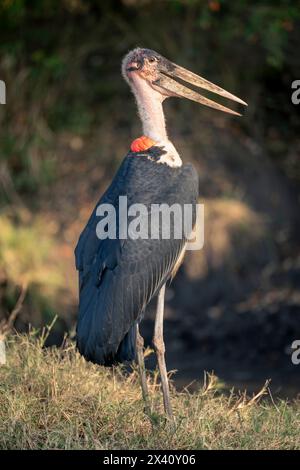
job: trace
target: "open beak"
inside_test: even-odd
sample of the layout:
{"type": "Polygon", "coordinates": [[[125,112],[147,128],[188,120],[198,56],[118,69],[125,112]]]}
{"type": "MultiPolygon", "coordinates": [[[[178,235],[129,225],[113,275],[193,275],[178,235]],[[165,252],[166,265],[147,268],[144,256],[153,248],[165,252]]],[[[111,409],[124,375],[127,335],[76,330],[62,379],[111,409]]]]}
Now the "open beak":
{"type": "Polygon", "coordinates": [[[247,103],[239,98],[216,85],[199,76],[194,73],[189,71],[182,67],[175,64],[164,58],[159,65],[159,69],[160,75],[158,79],[153,82],[153,85],[160,87],[170,95],[189,99],[209,107],[231,114],[241,116],[241,114],[211,100],[194,91],[173,79],[172,77],[177,78],[194,86],[204,89],[241,104],[247,107],[247,103]]]}

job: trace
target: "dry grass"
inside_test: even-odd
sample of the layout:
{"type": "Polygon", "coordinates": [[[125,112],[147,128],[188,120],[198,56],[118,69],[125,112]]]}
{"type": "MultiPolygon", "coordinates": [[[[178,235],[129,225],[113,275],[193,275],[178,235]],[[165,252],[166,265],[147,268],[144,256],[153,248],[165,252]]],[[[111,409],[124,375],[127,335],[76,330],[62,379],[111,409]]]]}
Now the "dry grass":
{"type": "Polygon", "coordinates": [[[136,371],[129,375],[117,368],[113,371],[87,363],[75,352],[73,344],[63,348],[43,349],[44,337],[38,337],[34,333],[27,335],[10,337],[8,341],[8,363],[0,368],[0,449],[7,449],[155,449],[300,449],[300,402],[289,403],[282,401],[275,403],[257,397],[251,400],[244,397],[230,396],[219,393],[216,378],[210,378],[206,386],[195,394],[172,392],[172,401],[175,409],[176,423],[175,431],[164,421],[161,406],[161,395],[154,374],[150,380],[152,406],[154,411],[151,419],[145,416],[136,371]]]}

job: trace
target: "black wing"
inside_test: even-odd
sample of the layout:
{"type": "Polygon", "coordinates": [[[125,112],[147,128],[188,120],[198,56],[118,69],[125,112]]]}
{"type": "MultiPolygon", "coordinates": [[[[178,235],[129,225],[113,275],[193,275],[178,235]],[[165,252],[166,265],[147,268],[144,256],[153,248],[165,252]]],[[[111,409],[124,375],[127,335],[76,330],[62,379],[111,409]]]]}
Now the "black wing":
{"type": "MultiPolygon", "coordinates": [[[[144,311],[146,306],[168,279],[185,243],[184,239],[155,240],[151,239],[99,240],[96,234],[96,226],[100,219],[96,215],[96,207],[86,227],[82,233],[75,251],[76,259],[76,266],[79,271],[80,288],[79,315],[77,329],[77,344],[80,352],[88,359],[99,364],[110,365],[115,362],[120,362],[133,359],[135,350],[135,325],[144,311]]],[[[118,199],[120,195],[127,195],[128,205],[134,202],[143,203],[148,206],[154,203],[180,204],[185,203],[196,204],[198,195],[198,176],[190,164],[176,170],[150,160],[147,155],[129,154],[125,159],[111,185],[97,205],[109,202],[118,210],[118,199]]]]}

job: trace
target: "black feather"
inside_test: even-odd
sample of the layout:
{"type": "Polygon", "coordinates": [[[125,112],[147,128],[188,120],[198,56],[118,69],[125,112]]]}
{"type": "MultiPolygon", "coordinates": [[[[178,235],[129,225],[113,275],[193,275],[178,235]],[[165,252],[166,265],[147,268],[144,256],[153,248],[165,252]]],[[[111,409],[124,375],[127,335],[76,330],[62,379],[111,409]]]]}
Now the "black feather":
{"type": "Polygon", "coordinates": [[[149,239],[101,240],[96,236],[96,227],[100,219],[95,213],[99,204],[110,203],[118,210],[118,199],[120,195],[126,195],[128,199],[128,206],[133,203],[142,203],[148,207],[152,204],[191,204],[195,207],[198,196],[198,176],[193,166],[189,164],[176,168],[172,168],[165,164],[156,163],[159,155],[156,147],[142,153],[129,153],[125,158],[112,183],[98,203],[80,237],[75,251],[76,267],[79,272],[79,312],[77,328],[77,345],[80,352],[88,360],[104,365],[133,360],[135,352],[135,327],[151,298],[156,295],[161,287],[170,277],[172,270],[185,243],[184,239],[153,240],[149,239]]]}

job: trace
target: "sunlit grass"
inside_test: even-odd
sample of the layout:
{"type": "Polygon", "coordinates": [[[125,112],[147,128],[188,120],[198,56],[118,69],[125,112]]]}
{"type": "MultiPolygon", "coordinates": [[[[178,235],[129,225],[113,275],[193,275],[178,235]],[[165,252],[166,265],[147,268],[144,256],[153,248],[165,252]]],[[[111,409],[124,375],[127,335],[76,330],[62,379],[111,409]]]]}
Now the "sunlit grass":
{"type": "MultiPolygon", "coordinates": [[[[56,241],[49,231],[49,227],[41,217],[35,217],[24,211],[20,210],[9,213],[1,213],[0,218],[0,287],[1,291],[0,314],[1,319],[6,318],[15,306],[21,290],[26,291],[24,298],[24,308],[21,313],[24,319],[34,311],[43,316],[48,321],[55,313],[48,313],[55,307],[55,302],[62,285],[61,262],[55,255],[56,241]]],[[[32,315],[31,318],[34,325],[36,320],[32,315]]]]}
{"type": "Polygon", "coordinates": [[[175,430],[165,421],[162,408],[161,390],[153,374],[148,380],[151,394],[152,414],[150,418],[144,414],[137,373],[128,374],[120,368],[111,370],[88,363],[75,352],[73,343],[61,348],[43,349],[45,335],[41,337],[33,333],[29,335],[8,337],[7,354],[7,365],[0,367],[0,449],[44,449],[48,448],[71,449],[263,449],[300,449],[300,403],[280,401],[273,403],[270,397],[253,399],[233,394],[221,394],[216,378],[210,378],[205,387],[192,394],[185,392],[179,393],[172,389],[172,398],[176,419],[175,430]]]}
{"type": "Polygon", "coordinates": [[[47,227],[38,220],[34,220],[30,219],[27,223],[23,221],[16,221],[6,215],[2,215],[0,218],[1,229],[0,234],[0,257],[2,276],[4,276],[12,283],[16,285],[35,283],[43,284],[47,281],[48,284],[54,284],[58,282],[58,276],[53,273],[49,267],[49,253],[52,247],[51,239],[47,235],[47,227]]]}

